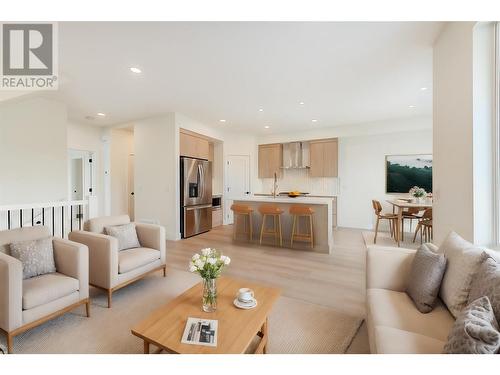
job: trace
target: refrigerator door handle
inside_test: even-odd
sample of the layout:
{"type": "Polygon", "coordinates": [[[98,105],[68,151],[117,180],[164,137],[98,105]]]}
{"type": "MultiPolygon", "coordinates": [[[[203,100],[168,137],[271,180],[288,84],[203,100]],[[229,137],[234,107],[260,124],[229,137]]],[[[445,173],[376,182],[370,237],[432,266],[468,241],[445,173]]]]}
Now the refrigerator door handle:
{"type": "Polygon", "coordinates": [[[199,209],[208,208],[212,207],[212,204],[209,204],[205,205],[201,205],[186,207],[185,209],[186,211],[190,211],[199,209]]]}

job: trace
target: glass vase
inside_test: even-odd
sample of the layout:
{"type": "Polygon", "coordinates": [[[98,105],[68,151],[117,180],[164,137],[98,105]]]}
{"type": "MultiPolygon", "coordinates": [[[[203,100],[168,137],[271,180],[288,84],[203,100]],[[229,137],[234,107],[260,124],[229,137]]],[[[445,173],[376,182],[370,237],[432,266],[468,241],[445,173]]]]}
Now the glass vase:
{"type": "Polygon", "coordinates": [[[208,312],[215,312],[217,305],[217,296],[216,279],[203,279],[203,290],[202,307],[203,311],[208,312]]]}

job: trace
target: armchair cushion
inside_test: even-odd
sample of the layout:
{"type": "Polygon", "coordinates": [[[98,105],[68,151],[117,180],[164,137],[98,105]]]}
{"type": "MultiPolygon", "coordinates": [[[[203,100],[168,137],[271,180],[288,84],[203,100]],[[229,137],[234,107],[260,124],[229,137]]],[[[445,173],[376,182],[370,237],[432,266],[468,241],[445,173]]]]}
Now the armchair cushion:
{"type": "Polygon", "coordinates": [[[23,310],[27,310],[53,301],[71,294],[79,289],[79,282],[76,278],[69,277],[59,273],[51,273],[30,278],[23,281],[23,287],[22,300],[23,310]]]}
{"type": "Polygon", "coordinates": [[[56,271],[52,241],[52,237],[48,237],[41,239],[15,242],[11,243],[10,248],[11,256],[21,261],[23,266],[23,279],[27,279],[36,276],[54,272],[56,271]]]}
{"type": "Polygon", "coordinates": [[[120,251],[119,256],[119,273],[121,274],[126,273],[137,268],[153,262],[158,259],[160,259],[160,251],[158,250],[147,248],[136,248],[120,251]]]}
{"type": "Polygon", "coordinates": [[[113,226],[106,226],[105,229],[106,234],[114,237],[118,239],[118,249],[119,251],[133,248],[137,248],[141,246],[138,239],[136,228],[134,223],[130,223],[121,225],[113,226]]]}
{"type": "Polygon", "coordinates": [[[107,226],[123,225],[124,224],[130,223],[130,219],[128,215],[118,215],[116,216],[112,216],[98,217],[90,219],[85,223],[85,230],[95,233],[104,234],[104,228],[107,226]]]}

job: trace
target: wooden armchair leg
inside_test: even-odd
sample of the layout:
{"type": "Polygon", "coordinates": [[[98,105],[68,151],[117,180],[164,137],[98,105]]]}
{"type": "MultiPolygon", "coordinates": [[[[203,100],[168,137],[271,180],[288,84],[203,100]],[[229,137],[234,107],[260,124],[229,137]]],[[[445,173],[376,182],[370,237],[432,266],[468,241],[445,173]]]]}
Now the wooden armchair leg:
{"type": "Polygon", "coordinates": [[[108,304],[108,308],[111,308],[112,304],[112,289],[108,289],[107,292],[107,298],[108,304]]]}
{"type": "Polygon", "coordinates": [[[7,338],[6,336],[7,342],[7,350],[8,354],[12,354],[13,352],[13,341],[14,337],[9,333],[7,333],[7,338]]]}
{"type": "Polygon", "coordinates": [[[86,307],[86,316],[89,317],[90,317],[90,299],[85,303],[86,307]]]}
{"type": "Polygon", "coordinates": [[[166,265],[164,265],[163,268],[163,277],[166,277],[166,265]]]}

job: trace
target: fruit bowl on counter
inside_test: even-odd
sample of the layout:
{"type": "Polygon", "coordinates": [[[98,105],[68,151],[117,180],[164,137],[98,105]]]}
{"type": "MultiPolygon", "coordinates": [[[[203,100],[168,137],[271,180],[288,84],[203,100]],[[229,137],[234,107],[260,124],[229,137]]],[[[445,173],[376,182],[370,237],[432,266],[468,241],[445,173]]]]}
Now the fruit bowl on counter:
{"type": "Polygon", "coordinates": [[[298,191],[291,191],[289,192],[281,192],[280,195],[287,195],[287,196],[292,198],[301,197],[306,195],[310,193],[306,193],[298,191]]]}

